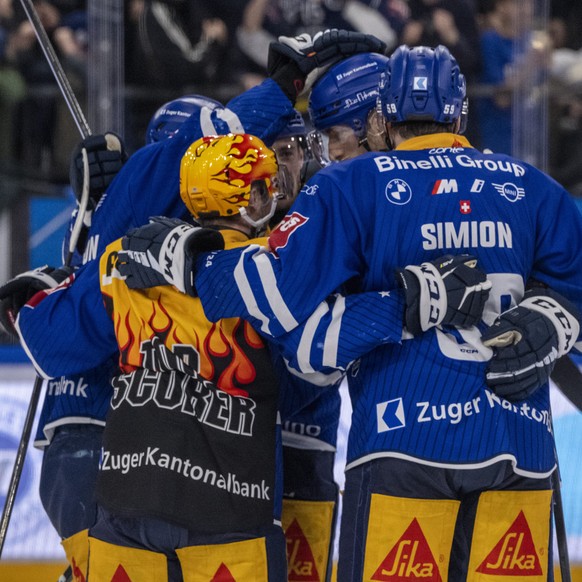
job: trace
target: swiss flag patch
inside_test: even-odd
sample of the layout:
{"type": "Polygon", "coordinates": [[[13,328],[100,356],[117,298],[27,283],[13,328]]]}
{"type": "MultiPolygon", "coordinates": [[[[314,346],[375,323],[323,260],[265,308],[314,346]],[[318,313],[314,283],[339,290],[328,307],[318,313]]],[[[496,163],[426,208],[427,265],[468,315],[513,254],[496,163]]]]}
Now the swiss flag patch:
{"type": "Polygon", "coordinates": [[[471,201],[469,200],[461,200],[459,201],[460,207],[460,212],[463,214],[467,214],[471,213],[471,201]]]}
{"type": "Polygon", "coordinates": [[[289,238],[293,232],[306,223],[310,219],[296,212],[294,212],[284,217],[284,218],[278,226],[270,235],[268,240],[270,249],[275,252],[279,249],[283,248],[287,245],[289,238]]]}

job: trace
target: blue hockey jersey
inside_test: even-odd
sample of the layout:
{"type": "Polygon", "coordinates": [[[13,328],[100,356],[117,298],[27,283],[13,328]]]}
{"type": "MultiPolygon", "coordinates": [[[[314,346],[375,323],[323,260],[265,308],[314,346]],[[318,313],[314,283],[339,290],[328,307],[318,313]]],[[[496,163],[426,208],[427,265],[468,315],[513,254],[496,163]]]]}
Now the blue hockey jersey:
{"type": "MultiPolygon", "coordinates": [[[[37,444],[45,444],[50,435],[43,434],[44,425],[56,426],[65,422],[86,422],[80,419],[104,420],[110,393],[107,376],[116,357],[115,337],[103,305],[99,287],[98,258],[109,243],[122,236],[131,228],[147,223],[150,216],[184,217],[188,213],[179,196],[179,169],[182,156],[191,143],[206,133],[221,133],[246,131],[259,137],[269,145],[295,113],[292,104],[274,81],[268,79],[260,85],[229,101],[227,112],[215,110],[210,119],[191,116],[171,139],[146,146],[132,155],[101,199],[94,213],[81,266],[76,273],[75,283],[65,291],[53,293],[37,305],[27,305],[20,312],[17,323],[22,344],[39,374],[47,379],[57,377],[54,390],[47,394],[58,394],[58,399],[44,409],[37,437],[37,444]],[[56,386],[69,387],[71,381],[78,385],[95,387],[91,398],[69,397],[67,391],[56,386]],[[67,378],[63,375],[77,374],[76,379],[67,378]]],[[[88,392],[76,390],[76,394],[88,392]]]]}
{"type": "MultiPolygon", "coordinates": [[[[382,343],[354,362],[347,372],[353,411],[348,447],[348,468],[379,456],[396,456],[438,466],[475,467],[510,459],[519,475],[547,476],[556,467],[547,386],[519,404],[496,397],[485,385],[485,368],[493,353],[480,342],[480,331],[492,323],[498,314],[519,302],[529,277],[542,281],[582,308],[582,217],[568,194],[558,183],[528,164],[505,155],[484,154],[472,147],[465,138],[448,133],[409,139],[390,153],[370,153],[320,171],[306,184],[290,213],[270,237],[271,252],[257,247],[213,253],[198,260],[196,287],[209,319],[242,315],[264,333],[280,339],[292,333],[330,293],[349,280],[355,280],[364,292],[394,289],[394,269],[451,254],[467,253],[475,255],[493,284],[480,327],[465,329],[441,327],[400,343],[382,343]]],[[[313,342],[303,356],[315,367],[331,360],[325,355],[326,342],[313,342]]],[[[334,345],[350,349],[347,335],[355,328],[338,321],[339,334],[334,345]]],[[[359,327],[370,325],[363,316],[359,327]]]]}

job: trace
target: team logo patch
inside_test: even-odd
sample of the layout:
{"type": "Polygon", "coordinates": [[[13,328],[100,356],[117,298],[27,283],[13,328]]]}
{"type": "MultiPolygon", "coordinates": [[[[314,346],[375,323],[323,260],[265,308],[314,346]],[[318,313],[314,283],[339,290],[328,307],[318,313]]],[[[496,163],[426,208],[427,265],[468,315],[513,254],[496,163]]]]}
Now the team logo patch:
{"type": "Polygon", "coordinates": [[[302,215],[297,212],[293,212],[292,214],[286,216],[275,230],[271,234],[269,237],[269,247],[274,251],[285,247],[292,233],[305,224],[310,219],[302,215]]]}
{"type": "Polygon", "coordinates": [[[375,581],[403,582],[412,580],[421,579],[432,582],[443,582],[440,572],[427,540],[416,518],[414,518],[406,530],[398,540],[374,573],[371,579],[375,581]]]}
{"type": "Polygon", "coordinates": [[[418,91],[416,90],[427,91],[428,79],[427,77],[414,77],[413,82],[413,90],[418,91]]]}
{"type": "Polygon", "coordinates": [[[503,184],[492,184],[499,194],[506,198],[510,202],[515,202],[521,199],[525,196],[525,191],[523,187],[519,187],[512,183],[507,182],[503,184]]]}
{"type": "Polygon", "coordinates": [[[471,213],[471,201],[469,200],[461,200],[459,201],[460,207],[460,212],[463,214],[467,214],[471,213]]]}
{"type": "Polygon", "coordinates": [[[412,199],[412,191],[409,185],[403,179],[395,179],[387,183],[385,194],[388,201],[396,205],[405,205],[412,199]]]}
{"type": "Polygon", "coordinates": [[[431,194],[434,195],[446,193],[453,193],[458,192],[458,185],[456,179],[443,179],[435,181],[431,194]]]}
{"type": "Polygon", "coordinates": [[[395,429],[402,428],[406,425],[405,416],[402,398],[396,399],[376,404],[378,433],[384,432],[395,429]]]}
{"type": "Polygon", "coordinates": [[[522,510],[515,520],[477,569],[478,573],[501,576],[514,576],[518,577],[542,575],[542,569],[529,526],[522,510]]]}

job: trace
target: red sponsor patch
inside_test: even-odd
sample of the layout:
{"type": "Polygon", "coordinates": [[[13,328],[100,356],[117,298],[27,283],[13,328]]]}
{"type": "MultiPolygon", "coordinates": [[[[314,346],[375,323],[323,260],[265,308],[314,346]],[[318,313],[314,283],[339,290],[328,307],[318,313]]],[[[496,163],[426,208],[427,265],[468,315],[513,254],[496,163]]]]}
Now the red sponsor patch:
{"type": "Polygon", "coordinates": [[[471,201],[469,200],[461,200],[459,201],[460,207],[460,212],[463,214],[467,214],[471,213],[471,201]]]}
{"type": "Polygon", "coordinates": [[[284,218],[278,226],[270,235],[268,241],[271,251],[275,252],[279,249],[283,248],[287,245],[289,238],[293,232],[306,223],[310,219],[294,211],[293,213],[284,217],[284,218]]]}
{"type": "Polygon", "coordinates": [[[295,518],[285,532],[288,564],[288,578],[289,582],[320,582],[321,579],[317,570],[315,561],[312,550],[306,537],[297,520],[295,518]]]}
{"type": "Polygon", "coordinates": [[[476,570],[481,573],[498,576],[513,576],[521,578],[527,576],[542,576],[542,570],[530,529],[522,510],[509,528],[476,570]]]}
{"type": "Polygon", "coordinates": [[[414,518],[406,530],[386,556],[373,575],[371,579],[380,582],[405,582],[421,578],[428,582],[442,582],[439,570],[428,542],[416,518],[414,518]]]}

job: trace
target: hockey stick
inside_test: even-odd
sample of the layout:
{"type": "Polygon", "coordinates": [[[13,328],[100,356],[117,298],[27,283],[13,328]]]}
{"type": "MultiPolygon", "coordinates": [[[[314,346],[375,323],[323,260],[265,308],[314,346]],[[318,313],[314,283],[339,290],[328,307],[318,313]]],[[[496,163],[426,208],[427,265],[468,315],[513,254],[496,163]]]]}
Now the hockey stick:
{"type": "MultiPolygon", "coordinates": [[[[561,576],[563,582],[571,582],[571,576],[567,538],[561,491],[561,482],[556,443],[555,445],[556,468],[551,477],[553,493],[553,510],[561,576]]],[[[582,387],[582,377],[577,366],[568,355],[559,359],[551,375],[552,381],[575,406],[580,410],[580,399],[578,393],[582,387]]],[[[552,432],[555,441],[555,434],[552,420],[550,419],[552,432]]]]}
{"type": "Polygon", "coordinates": [[[572,582],[567,541],[567,536],[563,508],[558,460],[556,454],[556,462],[557,466],[552,475],[551,479],[553,492],[553,509],[556,532],[561,578],[563,582],[572,582]]]}
{"type": "Polygon", "coordinates": [[[22,6],[34,30],[35,34],[63,95],[63,96],[83,139],[90,136],[91,132],[82,110],[60,63],[49,38],[34,7],[32,0],[21,0],[22,6]]]}
{"type": "MultiPolygon", "coordinates": [[[[70,111],[83,139],[91,135],[90,129],[84,115],[50,41],[31,0],[21,0],[22,7],[32,25],[38,40],[70,111]]],[[[38,375],[35,380],[19,444],[0,523],[0,559],[2,553],[22,472],[42,387],[44,381],[38,375]]],[[[89,179],[87,154],[83,151],[83,159],[85,171],[83,189],[78,212],[71,234],[68,251],[65,260],[66,265],[70,264],[82,227],[89,196],[89,179]]]]}
{"type": "Polygon", "coordinates": [[[569,355],[565,355],[557,360],[556,364],[551,374],[551,379],[565,396],[578,410],[582,411],[582,373],[576,364],[569,355]]]}

